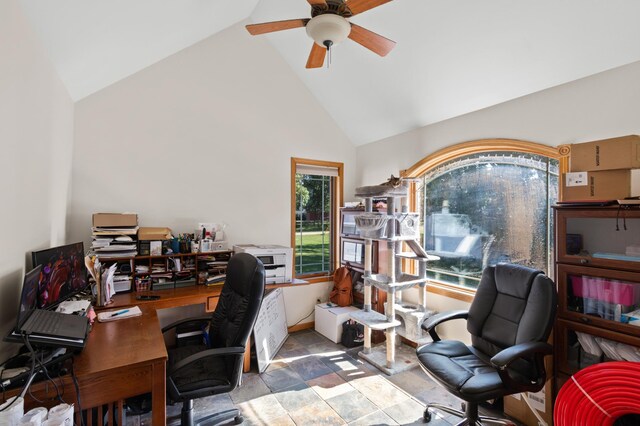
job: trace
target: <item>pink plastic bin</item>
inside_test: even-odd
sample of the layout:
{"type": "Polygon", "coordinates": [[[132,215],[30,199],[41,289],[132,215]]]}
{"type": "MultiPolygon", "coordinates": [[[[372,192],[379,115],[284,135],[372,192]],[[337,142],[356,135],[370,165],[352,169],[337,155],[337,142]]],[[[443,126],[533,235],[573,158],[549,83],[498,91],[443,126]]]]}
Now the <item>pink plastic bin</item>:
{"type": "Polygon", "coordinates": [[[637,304],[640,298],[639,284],[632,283],[596,277],[571,275],[569,277],[571,281],[574,295],[578,297],[595,299],[609,303],[627,306],[632,306],[637,304]]]}

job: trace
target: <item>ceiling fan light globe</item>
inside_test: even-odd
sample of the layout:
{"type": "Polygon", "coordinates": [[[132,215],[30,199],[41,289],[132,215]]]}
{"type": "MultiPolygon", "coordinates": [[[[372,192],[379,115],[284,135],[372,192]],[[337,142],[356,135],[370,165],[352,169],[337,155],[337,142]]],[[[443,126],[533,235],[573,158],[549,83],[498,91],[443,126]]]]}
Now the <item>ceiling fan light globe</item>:
{"type": "Polygon", "coordinates": [[[349,35],[351,31],[351,25],[344,17],[333,14],[324,14],[316,16],[309,21],[306,26],[306,30],[309,37],[313,39],[315,43],[321,46],[326,46],[325,42],[330,41],[332,45],[338,44],[346,39],[349,35]]]}

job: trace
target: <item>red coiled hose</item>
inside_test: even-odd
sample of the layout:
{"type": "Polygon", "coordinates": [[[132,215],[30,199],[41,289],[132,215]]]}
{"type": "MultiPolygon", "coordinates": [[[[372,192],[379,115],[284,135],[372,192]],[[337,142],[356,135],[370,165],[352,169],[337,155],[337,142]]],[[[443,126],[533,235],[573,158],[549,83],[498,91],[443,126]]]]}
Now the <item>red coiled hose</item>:
{"type": "Polygon", "coordinates": [[[640,363],[622,361],[595,364],[581,370],[565,383],[558,393],[555,403],[554,412],[554,426],[605,426],[612,425],[619,417],[629,414],[640,414],[640,363]]]}

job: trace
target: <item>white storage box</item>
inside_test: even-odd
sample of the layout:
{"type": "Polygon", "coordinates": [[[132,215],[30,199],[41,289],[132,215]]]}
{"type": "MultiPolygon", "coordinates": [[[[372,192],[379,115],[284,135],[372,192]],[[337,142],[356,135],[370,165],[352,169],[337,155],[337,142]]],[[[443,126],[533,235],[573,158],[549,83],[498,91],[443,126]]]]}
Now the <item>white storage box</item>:
{"type": "Polygon", "coordinates": [[[350,312],[359,311],[358,308],[351,306],[344,307],[334,306],[328,306],[327,303],[316,304],[315,311],[315,330],[335,343],[341,342],[342,324],[349,319],[350,312]]]}

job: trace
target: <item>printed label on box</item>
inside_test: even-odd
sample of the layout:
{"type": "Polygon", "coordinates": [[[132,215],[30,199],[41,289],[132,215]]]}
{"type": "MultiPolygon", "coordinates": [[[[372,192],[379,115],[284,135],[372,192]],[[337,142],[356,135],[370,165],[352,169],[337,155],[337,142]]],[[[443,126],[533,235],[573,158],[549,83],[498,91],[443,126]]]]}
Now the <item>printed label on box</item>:
{"type": "Polygon", "coordinates": [[[570,173],[566,173],[566,187],[582,186],[586,186],[588,183],[587,172],[574,172],[570,173]]]}
{"type": "Polygon", "coordinates": [[[544,388],[542,390],[536,393],[529,392],[527,393],[529,401],[532,407],[541,412],[545,413],[545,393],[544,388]]]}

